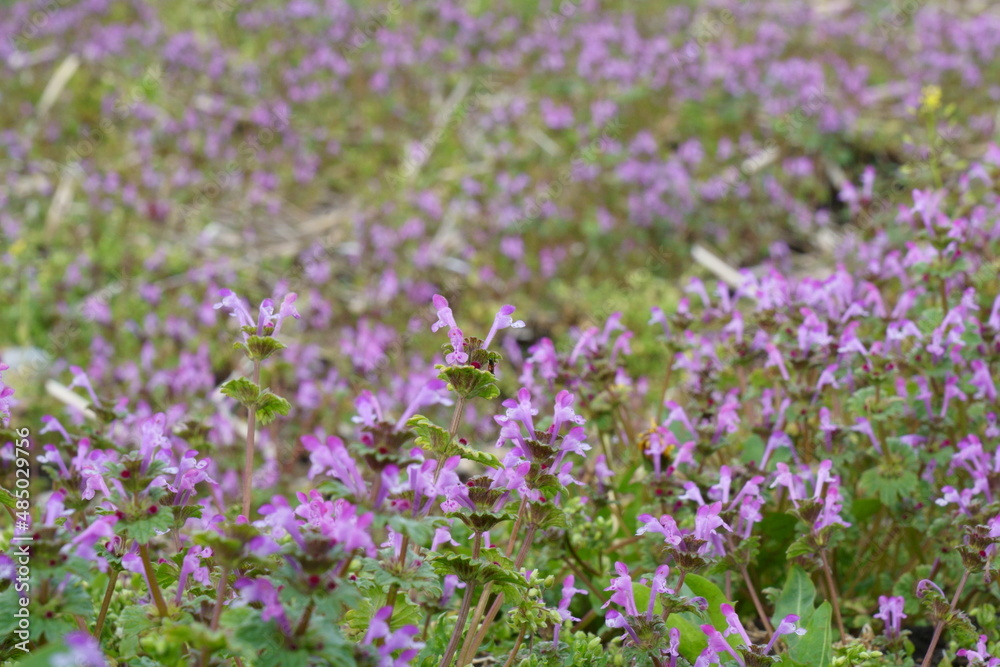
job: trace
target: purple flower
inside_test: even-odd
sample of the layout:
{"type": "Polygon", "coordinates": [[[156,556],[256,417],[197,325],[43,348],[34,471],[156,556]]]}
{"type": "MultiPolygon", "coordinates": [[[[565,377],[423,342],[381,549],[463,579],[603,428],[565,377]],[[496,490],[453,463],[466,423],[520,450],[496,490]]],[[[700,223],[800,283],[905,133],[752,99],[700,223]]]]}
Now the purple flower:
{"type": "Polygon", "coordinates": [[[971,667],[1000,667],[1000,658],[994,657],[990,655],[987,649],[987,637],[984,635],[980,635],[975,650],[967,649],[958,649],[957,655],[968,660],[971,667]]]}
{"type": "MultiPolygon", "coordinates": [[[[560,600],[557,607],[557,612],[563,622],[570,621],[580,621],[570,613],[569,608],[573,597],[578,594],[586,594],[587,590],[575,588],[574,585],[575,579],[573,575],[568,575],[563,581],[560,600]]],[[[553,642],[553,646],[558,646],[559,640],[559,636],[562,626],[557,624],[554,629],[553,642]]]]}
{"type": "Polygon", "coordinates": [[[888,639],[895,640],[900,637],[902,622],[907,616],[903,611],[905,600],[902,596],[879,596],[878,600],[879,604],[879,612],[873,617],[883,620],[885,625],[885,633],[888,639]]]}
{"type": "Polygon", "coordinates": [[[106,515],[95,520],[85,529],[74,537],[72,541],[62,549],[63,553],[71,551],[78,557],[97,562],[102,572],[106,570],[108,564],[103,557],[99,558],[94,548],[98,542],[106,542],[115,538],[114,526],[118,520],[114,515],[106,515]]]}
{"type": "Polygon", "coordinates": [[[995,403],[998,395],[988,365],[980,359],[975,359],[971,361],[973,373],[970,384],[977,389],[973,399],[977,400],[981,400],[985,398],[992,403],[995,403]]]}
{"type": "Polygon", "coordinates": [[[235,589],[240,591],[241,599],[245,604],[258,603],[263,605],[261,612],[261,619],[266,622],[274,620],[287,636],[291,636],[291,628],[283,606],[278,595],[278,591],[267,578],[249,579],[243,578],[236,582],[235,589]]]}
{"type": "Polygon", "coordinates": [[[629,573],[628,567],[623,562],[616,562],[614,567],[619,576],[611,578],[611,585],[604,591],[614,591],[607,602],[601,608],[607,608],[612,602],[624,608],[627,616],[635,616],[639,614],[636,604],[633,591],[632,579],[629,573]]]}
{"type": "Polygon", "coordinates": [[[574,587],[575,579],[573,575],[568,575],[563,581],[560,600],[557,609],[563,621],[570,620],[580,620],[572,617],[569,611],[569,606],[572,599],[575,595],[588,593],[585,589],[579,589],[574,587]]]}
{"type": "Polygon", "coordinates": [[[377,611],[370,622],[363,644],[367,646],[373,646],[377,640],[383,640],[381,644],[377,649],[379,657],[378,667],[407,667],[425,644],[414,640],[420,629],[413,625],[404,626],[395,631],[391,631],[388,622],[393,610],[392,606],[385,606],[377,611]],[[395,659],[392,654],[397,651],[402,651],[395,659]]]}
{"type": "Polygon", "coordinates": [[[511,305],[503,305],[500,309],[495,317],[493,324],[486,338],[482,344],[482,349],[486,350],[497,332],[508,327],[517,328],[521,328],[525,326],[524,322],[520,320],[515,321],[511,318],[511,314],[515,311],[515,307],[511,305]]]}
{"type": "Polygon", "coordinates": [[[310,454],[309,458],[311,464],[308,474],[310,480],[319,474],[323,474],[335,478],[345,485],[350,492],[357,498],[366,497],[369,493],[367,485],[357,467],[354,459],[347,450],[342,440],[336,436],[329,436],[324,444],[316,436],[306,435],[301,438],[302,445],[310,454]]]}
{"type": "Polygon", "coordinates": [[[211,586],[210,571],[208,567],[200,565],[201,561],[212,556],[212,550],[196,545],[189,548],[183,559],[177,583],[177,590],[175,601],[177,607],[181,605],[182,596],[189,577],[205,586],[211,586]]]}
{"type": "Polygon", "coordinates": [[[0,425],[6,428],[9,424],[11,415],[11,409],[14,403],[13,395],[15,390],[3,382],[2,375],[3,371],[9,370],[9,366],[0,361],[0,425]]]}
{"type": "Polygon", "coordinates": [[[793,614],[789,614],[783,618],[776,629],[774,634],[767,645],[765,651],[767,654],[771,650],[778,638],[783,635],[794,634],[800,636],[806,634],[806,630],[797,626],[799,620],[799,616],[793,614]]]}
{"type": "Polygon", "coordinates": [[[457,327],[451,308],[449,306],[447,299],[440,295],[434,295],[432,299],[433,306],[436,310],[438,318],[431,328],[432,332],[436,332],[443,327],[447,327],[450,329],[456,329],[457,327]]]}
{"type": "Polygon", "coordinates": [[[107,663],[98,641],[87,632],[79,631],[72,631],[65,636],[64,641],[67,651],[54,654],[49,659],[50,667],[106,667],[107,663]]]}
{"type": "MultiPolygon", "coordinates": [[[[241,328],[248,327],[255,329],[257,336],[263,336],[265,328],[272,328],[271,336],[275,336],[279,331],[283,320],[290,316],[298,320],[300,316],[294,304],[298,296],[294,293],[290,293],[285,296],[280,306],[277,315],[274,311],[274,305],[272,299],[264,299],[259,306],[257,321],[254,320],[246,304],[231,290],[223,289],[218,293],[224,298],[213,306],[216,309],[227,308],[230,312],[230,316],[236,317],[241,328]]],[[[244,342],[250,336],[243,330],[244,342]]]]}
{"type": "MultiPolygon", "coordinates": [[[[449,525],[436,527],[430,550],[433,552],[437,552],[442,545],[449,544],[452,546],[459,546],[461,545],[452,538],[449,525]]],[[[447,575],[451,577],[455,575],[447,575]]]]}
{"type": "Polygon", "coordinates": [[[705,624],[700,626],[708,640],[708,645],[704,650],[695,663],[695,667],[707,667],[721,662],[720,654],[728,654],[736,660],[737,664],[745,667],[745,663],[740,655],[734,651],[726,639],[724,635],[711,625],[705,624]]]}
{"type": "Polygon", "coordinates": [[[224,298],[213,306],[216,310],[223,308],[229,309],[231,317],[236,317],[240,327],[255,327],[256,325],[245,303],[233,292],[227,289],[223,289],[218,293],[224,298]]]}
{"type": "Polygon", "coordinates": [[[648,514],[643,514],[637,518],[644,523],[636,531],[636,535],[642,535],[648,532],[654,532],[662,534],[666,543],[675,546],[679,545],[684,535],[677,525],[673,517],[669,515],[664,515],[658,519],[648,514]]]}
{"type": "Polygon", "coordinates": [[[449,329],[448,335],[453,351],[445,356],[446,363],[454,365],[461,365],[468,361],[468,355],[464,350],[464,334],[458,327],[449,329]]]}

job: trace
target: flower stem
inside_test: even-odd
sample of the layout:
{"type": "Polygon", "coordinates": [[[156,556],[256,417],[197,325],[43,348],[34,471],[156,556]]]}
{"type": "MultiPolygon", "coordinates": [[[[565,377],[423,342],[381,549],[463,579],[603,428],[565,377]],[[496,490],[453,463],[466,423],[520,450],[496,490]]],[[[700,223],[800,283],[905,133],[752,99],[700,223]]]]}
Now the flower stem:
{"type": "MultiPolygon", "coordinates": [[[[677,585],[675,591],[677,595],[682,595],[682,589],[685,577],[686,577],[686,571],[681,570],[677,585]]],[[[665,609],[662,614],[663,621],[666,621],[671,613],[670,610],[665,609]]]]}
{"type": "Polygon", "coordinates": [[[836,586],[834,582],[832,572],[825,550],[820,552],[823,564],[823,568],[828,590],[833,604],[834,615],[841,635],[841,641],[846,640],[847,636],[842,618],[836,586]]]}
{"type": "Polygon", "coordinates": [[[450,667],[453,657],[470,611],[472,594],[474,587],[473,583],[469,582],[465,590],[452,635],[439,667],[450,667]]]}
{"type": "MultiPolygon", "coordinates": [[[[248,416],[243,484],[243,498],[242,513],[250,521],[254,464],[256,420],[256,408],[250,408],[248,416]]],[[[259,387],[260,379],[260,361],[254,361],[253,372],[253,383],[259,387]]]]}
{"type": "MultiPolygon", "coordinates": [[[[935,649],[942,633],[944,628],[946,619],[942,619],[936,624],[933,636],[927,649],[921,667],[930,667],[935,649]]],[[[960,596],[968,580],[969,574],[967,569],[963,574],[953,598],[950,606],[949,615],[954,612],[960,596]]]]}
{"type": "MultiPolygon", "coordinates": [[[[482,626],[474,636],[472,642],[464,652],[465,662],[460,662],[459,667],[463,667],[470,662],[484,640],[489,629],[494,619],[499,612],[505,598],[501,593],[496,598],[483,620],[482,626]]],[[[523,564],[537,527],[533,522],[528,528],[524,541],[515,561],[514,569],[519,570],[523,564]]],[[[471,633],[474,627],[469,629],[471,633]]]]}
{"type": "MultiPolygon", "coordinates": [[[[466,397],[459,396],[456,402],[451,422],[449,428],[449,442],[451,442],[455,437],[462,418],[467,401],[466,397]]],[[[434,474],[434,482],[436,485],[442,470],[445,459],[442,454],[438,459],[434,474]]]]}
{"type": "MultiPolygon", "coordinates": [[[[453,632],[439,667],[450,667],[453,658],[460,638],[463,634],[464,629],[470,610],[472,597],[475,587],[474,582],[468,582],[463,596],[453,632]]],[[[474,534],[473,551],[473,558],[478,558],[479,556],[482,534],[478,532],[474,534]]]]}
{"type": "Polygon", "coordinates": [[[517,637],[512,650],[508,658],[504,663],[504,667],[512,667],[518,651],[525,635],[526,627],[523,625],[517,637]]]}
{"type": "MultiPolygon", "coordinates": [[[[393,608],[387,620],[386,618],[386,623],[390,622],[395,609],[395,604],[399,588],[398,583],[392,583],[388,592],[386,605],[393,608]]],[[[409,535],[403,535],[401,542],[401,548],[398,562],[401,569],[405,568],[407,552],[409,544],[409,535]]]]}
{"type": "Polygon", "coordinates": [[[119,570],[113,570],[111,573],[102,605],[95,627],[94,636],[99,642],[103,626],[113,595],[116,584],[119,574],[119,570]]]}
{"type": "Polygon", "coordinates": [[[302,636],[305,632],[309,623],[315,606],[314,602],[311,598],[294,633],[296,637],[302,636]]]}
{"type": "MultiPolygon", "coordinates": [[[[493,586],[493,582],[488,582],[484,587],[476,608],[472,615],[472,621],[470,625],[470,632],[462,646],[459,655],[460,664],[465,657],[471,643],[474,639],[475,631],[481,621],[491,594],[493,586]]],[[[526,499],[522,498],[506,548],[505,555],[510,558],[516,545],[517,538],[525,513],[527,505],[526,499]]]]}
{"type": "Polygon", "coordinates": [[[217,596],[212,618],[210,624],[210,629],[217,630],[220,620],[224,602],[230,569],[228,565],[224,564],[220,575],[220,580],[217,587],[216,594],[217,596]]]}
{"type": "Polygon", "coordinates": [[[768,639],[770,640],[774,633],[774,629],[765,612],[762,604],[755,588],[749,576],[746,565],[740,566],[742,576],[747,587],[756,610],[762,622],[768,633],[768,639]]]}
{"type": "Polygon", "coordinates": [[[160,617],[164,618],[168,616],[168,610],[157,581],[149,557],[147,545],[143,544],[139,546],[139,552],[144,568],[148,585],[152,597],[160,617]]]}
{"type": "Polygon", "coordinates": [[[449,429],[449,431],[451,438],[455,437],[463,415],[467,400],[464,396],[459,396],[456,403],[449,429]]]}

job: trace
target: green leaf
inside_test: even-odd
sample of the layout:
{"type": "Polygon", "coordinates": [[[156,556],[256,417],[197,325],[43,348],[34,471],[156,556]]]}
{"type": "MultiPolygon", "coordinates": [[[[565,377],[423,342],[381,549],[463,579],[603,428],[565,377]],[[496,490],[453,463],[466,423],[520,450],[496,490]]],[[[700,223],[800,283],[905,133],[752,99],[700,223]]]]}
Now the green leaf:
{"type": "Polygon", "coordinates": [[[1,504],[12,509],[16,509],[16,497],[8,490],[0,485],[0,504],[1,504]]]}
{"type": "Polygon", "coordinates": [[[424,545],[429,543],[433,535],[435,527],[434,523],[428,520],[417,520],[408,518],[403,516],[396,515],[389,518],[388,523],[396,533],[408,536],[413,544],[424,545]]]}
{"type": "Polygon", "coordinates": [[[437,366],[441,371],[439,378],[446,380],[449,384],[449,389],[453,390],[460,396],[467,398],[480,397],[490,401],[500,395],[499,388],[495,385],[496,378],[492,373],[470,366],[437,366]]]}
{"type": "Polygon", "coordinates": [[[858,498],[851,504],[851,513],[858,522],[864,522],[876,514],[883,505],[880,500],[872,498],[858,498]]]}
{"type": "Polygon", "coordinates": [[[452,443],[449,431],[435,424],[422,415],[415,415],[406,422],[415,435],[415,444],[433,453],[446,457],[452,455],[452,443]]]}
{"type": "Polygon", "coordinates": [[[172,507],[160,505],[156,514],[145,514],[139,518],[131,520],[124,524],[129,536],[133,537],[139,544],[146,544],[159,534],[164,533],[172,527],[173,523],[172,507]]]}
{"type": "Polygon", "coordinates": [[[131,605],[124,608],[118,618],[118,623],[122,630],[122,637],[120,658],[137,657],[139,650],[139,640],[142,634],[156,625],[147,612],[145,606],[139,605],[131,605]]]}
{"type": "MultiPolygon", "coordinates": [[[[385,605],[386,600],[383,594],[377,593],[370,599],[366,598],[362,600],[357,607],[348,611],[345,615],[344,620],[349,628],[359,637],[364,634],[376,612],[385,605]]],[[[403,595],[398,595],[390,623],[390,629],[396,630],[407,625],[413,625],[418,626],[422,623],[424,615],[420,608],[403,595]]]]}
{"type": "Polygon", "coordinates": [[[816,550],[809,544],[809,535],[803,535],[795,540],[787,547],[785,555],[789,560],[799,556],[813,554],[816,550]]]}
{"type": "MultiPolygon", "coordinates": [[[[694,574],[687,574],[684,580],[684,587],[690,590],[692,595],[705,598],[708,603],[707,613],[713,626],[721,631],[728,627],[728,623],[722,613],[721,604],[731,604],[726,598],[724,593],[716,584],[701,576],[694,574]]],[[[734,648],[742,642],[737,635],[732,635],[728,638],[730,643],[734,648]]]]}
{"type": "MultiPolygon", "coordinates": [[[[800,567],[796,565],[789,572],[785,585],[775,603],[775,611],[772,622],[775,627],[790,613],[799,616],[799,627],[806,627],[814,613],[814,605],[816,590],[808,574],[800,567]]],[[[795,647],[802,637],[798,635],[791,634],[784,637],[784,640],[790,649],[795,647]]]]}
{"type": "Polygon", "coordinates": [[[459,451],[457,452],[463,459],[468,460],[496,469],[501,469],[503,466],[501,460],[496,456],[488,452],[481,451],[455,442],[454,447],[459,451]]]}
{"type": "Polygon", "coordinates": [[[245,345],[241,343],[237,343],[233,346],[242,348],[247,355],[251,360],[260,361],[268,358],[278,351],[285,349],[286,346],[276,339],[269,336],[258,336],[254,335],[249,337],[245,345]]]}
{"type": "Polygon", "coordinates": [[[831,622],[832,607],[828,601],[824,601],[812,614],[808,624],[804,626],[807,631],[804,636],[790,635],[783,636],[786,642],[795,636],[799,641],[793,643],[789,642],[790,657],[796,661],[814,667],[829,667],[832,657],[833,632],[831,622]]]}
{"type": "Polygon", "coordinates": [[[490,453],[478,450],[454,441],[447,430],[435,424],[422,415],[416,415],[407,421],[407,424],[415,434],[415,443],[419,446],[444,458],[458,455],[465,459],[496,469],[502,468],[502,464],[499,458],[490,453]]]}
{"type": "Polygon", "coordinates": [[[256,412],[257,418],[261,425],[266,425],[274,421],[278,414],[284,415],[288,415],[291,408],[290,403],[285,399],[270,392],[265,390],[258,399],[256,412]]]}
{"type": "Polygon", "coordinates": [[[238,401],[243,405],[249,408],[257,402],[260,396],[261,390],[256,384],[245,378],[236,378],[227,382],[221,386],[220,391],[225,395],[238,401]]]}

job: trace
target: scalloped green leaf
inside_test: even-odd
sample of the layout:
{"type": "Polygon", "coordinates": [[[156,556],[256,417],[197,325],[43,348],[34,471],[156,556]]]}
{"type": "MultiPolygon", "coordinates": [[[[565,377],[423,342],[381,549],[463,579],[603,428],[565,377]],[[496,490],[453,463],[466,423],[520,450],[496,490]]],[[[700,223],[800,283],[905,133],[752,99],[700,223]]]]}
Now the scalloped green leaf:
{"type": "Polygon", "coordinates": [[[221,386],[220,391],[225,395],[236,400],[248,408],[256,403],[260,397],[261,391],[260,387],[246,378],[234,378],[221,386]]]}
{"type": "Polygon", "coordinates": [[[475,449],[471,447],[455,443],[454,446],[457,450],[457,453],[464,459],[478,463],[494,469],[501,469],[503,466],[501,460],[496,456],[490,453],[475,449]]]}
{"type": "Polygon", "coordinates": [[[441,371],[439,378],[447,381],[451,390],[455,391],[458,395],[468,399],[478,397],[488,400],[494,399],[500,395],[499,388],[495,385],[496,379],[492,373],[470,366],[437,366],[441,371]]]}
{"type": "Polygon", "coordinates": [[[266,425],[274,421],[278,415],[288,415],[291,408],[289,401],[277,395],[265,390],[258,400],[256,410],[257,419],[261,425],[266,425]]]}
{"type": "Polygon", "coordinates": [[[448,431],[434,423],[424,416],[417,414],[408,420],[407,425],[415,434],[414,442],[422,448],[445,457],[453,455],[452,451],[454,444],[448,431]]]}

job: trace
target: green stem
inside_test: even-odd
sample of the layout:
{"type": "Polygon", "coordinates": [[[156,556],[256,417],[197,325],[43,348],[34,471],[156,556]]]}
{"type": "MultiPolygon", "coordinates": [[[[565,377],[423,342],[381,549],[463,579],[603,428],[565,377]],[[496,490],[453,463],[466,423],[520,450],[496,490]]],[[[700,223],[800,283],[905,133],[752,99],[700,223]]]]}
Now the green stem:
{"type": "MultiPolygon", "coordinates": [[[[255,447],[256,415],[256,407],[249,408],[247,428],[243,485],[243,497],[242,512],[244,517],[250,521],[252,494],[255,447]]],[[[254,361],[253,372],[253,383],[259,387],[260,379],[260,361],[254,361]]]]}
{"type": "MultiPolygon", "coordinates": [[[[487,633],[494,619],[499,612],[504,600],[503,594],[499,594],[496,598],[493,604],[485,616],[481,627],[478,633],[476,633],[471,644],[465,653],[467,661],[470,662],[480,646],[485,639],[487,633]]],[[[525,559],[537,527],[535,524],[530,524],[527,531],[524,541],[516,559],[514,567],[515,571],[521,568],[525,559]]],[[[459,667],[464,667],[464,664],[460,664],[459,667]]]]}
{"type": "Polygon", "coordinates": [[[836,586],[834,582],[831,568],[825,550],[820,552],[827,585],[833,605],[834,614],[841,636],[841,640],[845,641],[847,636],[843,622],[836,586]]]}
{"type": "MultiPolygon", "coordinates": [[[[386,605],[393,608],[386,622],[390,622],[395,609],[395,605],[399,587],[397,583],[393,583],[390,587],[387,597],[386,605]]],[[[409,544],[409,535],[403,535],[401,543],[401,549],[398,561],[401,570],[405,568],[407,552],[409,544]]]]}
{"type": "MultiPolygon", "coordinates": [[[[230,569],[228,565],[224,564],[220,574],[220,579],[216,591],[216,599],[210,624],[210,628],[214,631],[218,629],[222,611],[230,569]]],[[[200,667],[204,667],[208,666],[211,649],[207,646],[202,649],[200,656],[200,667]]]]}
{"type": "Polygon", "coordinates": [[[746,565],[740,566],[742,576],[747,587],[756,610],[762,622],[768,633],[768,640],[774,635],[774,629],[765,612],[757,592],[749,576],[746,565]]]}
{"type": "Polygon", "coordinates": [[[139,546],[139,551],[146,576],[149,589],[158,613],[161,618],[168,617],[168,609],[161,592],[152,567],[148,552],[148,546],[143,544],[139,546]]]}
{"type": "Polygon", "coordinates": [[[305,632],[307,628],[314,610],[314,602],[311,598],[295,631],[295,636],[302,636],[305,632]]]}
{"type": "MultiPolygon", "coordinates": [[[[678,582],[675,590],[678,595],[681,595],[681,593],[685,577],[686,577],[686,571],[681,570],[678,582]]],[[[665,609],[662,614],[663,621],[666,621],[671,613],[670,610],[665,609]]]]}
{"type": "Polygon", "coordinates": [[[518,651],[524,638],[526,627],[523,625],[517,637],[512,650],[508,658],[504,663],[504,667],[512,667],[518,651]]]}
{"type": "Polygon", "coordinates": [[[457,646],[470,610],[472,593],[474,586],[471,581],[469,582],[462,600],[452,635],[439,667],[450,667],[457,646]]]}
{"type": "Polygon", "coordinates": [[[118,569],[111,572],[102,605],[95,627],[94,636],[99,642],[103,626],[113,595],[119,573],[118,569]]]}
{"type": "MultiPolygon", "coordinates": [[[[459,396],[456,402],[449,429],[449,444],[455,437],[462,418],[467,401],[465,397],[459,396]]],[[[439,456],[434,476],[434,481],[436,484],[443,468],[444,456],[439,456]]]]}
{"type": "Polygon", "coordinates": [[[210,625],[211,630],[216,630],[219,624],[224,603],[230,569],[229,566],[224,564],[220,574],[220,580],[218,584],[216,593],[217,597],[210,625]]]}
{"type": "MultiPolygon", "coordinates": [[[[936,624],[934,632],[923,661],[921,667],[930,667],[932,660],[933,654],[944,628],[946,619],[942,619],[936,624]]],[[[960,596],[967,582],[969,575],[968,569],[963,574],[953,598],[950,606],[949,615],[953,614],[960,596]]]]}
{"type": "MultiPolygon", "coordinates": [[[[446,649],[439,667],[450,667],[453,658],[458,645],[459,639],[462,637],[464,629],[470,610],[472,597],[475,587],[474,582],[470,581],[467,584],[460,607],[453,632],[446,649]]],[[[473,549],[473,558],[478,558],[479,556],[482,534],[477,532],[474,536],[473,549]]]]}
{"type": "Polygon", "coordinates": [[[466,397],[460,396],[457,401],[449,429],[450,436],[452,439],[456,436],[467,401],[466,397]]]}

